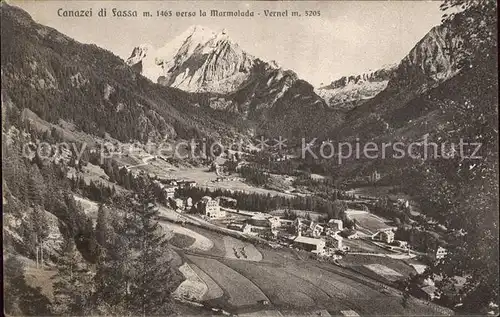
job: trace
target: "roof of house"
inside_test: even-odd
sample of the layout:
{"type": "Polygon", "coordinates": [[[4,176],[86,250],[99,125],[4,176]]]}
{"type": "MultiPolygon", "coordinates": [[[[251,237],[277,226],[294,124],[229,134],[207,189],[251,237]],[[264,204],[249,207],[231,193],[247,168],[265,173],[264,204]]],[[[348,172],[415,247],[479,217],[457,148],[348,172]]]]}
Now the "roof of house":
{"type": "Polygon", "coordinates": [[[327,222],[330,223],[343,223],[343,221],[339,219],[331,219],[327,222]]]}
{"type": "Polygon", "coordinates": [[[299,236],[294,239],[294,242],[302,243],[307,244],[316,245],[321,244],[326,242],[322,239],[319,239],[302,236],[299,236]]]}
{"type": "Polygon", "coordinates": [[[426,285],[428,286],[421,287],[421,290],[428,294],[432,296],[434,296],[437,289],[436,286],[432,285],[426,285]]]}
{"type": "Polygon", "coordinates": [[[352,310],[343,310],[342,312],[341,310],[341,314],[344,316],[361,316],[358,313],[352,310]]]}

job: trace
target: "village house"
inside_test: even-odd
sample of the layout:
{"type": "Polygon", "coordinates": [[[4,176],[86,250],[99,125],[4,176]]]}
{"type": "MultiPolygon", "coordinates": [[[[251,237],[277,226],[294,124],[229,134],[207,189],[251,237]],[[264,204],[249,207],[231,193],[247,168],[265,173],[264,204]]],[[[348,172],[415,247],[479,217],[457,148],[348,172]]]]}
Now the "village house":
{"type": "Polygon", "coordinates": [[[262,226],[269,226],[273,229],[275,229],[281,227],[281,221],[280,217],[274,216],[268,214],[262,213],[258,213],[251,217],[247,222],[255,225],[262,226]]]}
{"type": "Polygon", "coordinates": [[[372,236],[372,240],[375,240],[380,241],[385,243],[390,244],[394,242],[394,237],[395,235],[393,231],[391,230],[382,230],[380,231],[379,231],[372,236]]]}
{"type": "Polygon", "coordinates": [[[165,185],[170,186],[174,186],[174,187],[178,186],[177,180],[175,179],[171,179],[159,178],[159,182],[165,185]]]}
{"type": "Polygon", "coordinates": [[[408,242],[406,241],[398,240],[394,240],[393,244],[399,247],[404,248],[408,248],[408,242]]]}
{"type": "Polygon", "coordinates": [[[324,227],[317,223],[313,221],[304,219],[302,218],[296,218],[293,224],[293,225],[295,229],[295,233],[298,235],[307,236],[311,237],[316,238],[322,235],[325,229],[324,227]]]}
{"type": "Polygon", "coordinates": [[[175,208],[180,210],[184,209],[184,201],[182,199],[178,198],[173,198],[175,199],[171,199],[172,203],[173,204],[175,208]]]}
{"type": "Polygon", "coordinates": [[[326,225],[325,226],[325,234],[328,235],[334,235],[343,230],[343,221],[339,219],[330,219],[326,225]]]}
{"type": "Polygon", "coordinates": [[[177,183],[180,189],[188,188],[193,188],[197,186],[197,183],[194,181],[178,181],[177,183]]]}
{"type": "Polygon", "coordinates": [[[274,237],[278,234],[276,229],[280,224],[279,219],[280,218],[265,214],[257,214],[250,218],[246,220],[246,224],[243,230],[243,232],[248,234],[255,235],[270,237],[274,237]]]}
{"type": "Polygon", "coordinates": [[[325,252],[325,248],[326,244],[325,240],[323,239],[312,238],[303,236],[297,236],[294,240],[294,246],[301,249],[311,252],[321,254],[325,252]]]}
{"type": "Polygon", "coordinates": [[[308,224],[307,224],[305,219],[298,217],[293,221],[293,226],[295,230],[297,235],[308,227],[308,224]]]}
{"type": "Polygon", "coordinates": [[[186,209],[190,209],[193,205],[193,201],[191,197],[184,197],[180,198],[183,199],[184,203],[186,209]]]}
{"type": "Polygon", "coordinates": [[[268,219],[268,220],[270,224],[273,229],[281,227],[282,223],[280,218],[276,216],[270,216],[268,219]]]}
{"type": "Polygon", "coordinates": [[[227,225],[228,230],[229,229],[239,231],[243,231],[243,230],[245,226],[245,224],[232,222],[227,225]]]}
{"type": "Polygon", "coordinates": [[[176,187],[172,186],[164,186],[163,189],[163,191],[167,200],[172,199],[175,197],[176,187]]]}
{"type": "Polygon", "coordinates": [[[400,207],[405,208],[409,208],[410,206],[410,204],[408,200],[406,199],[400,198],[399,197],[398,202],[400,206],[400,207]]]}
{"type": "Polygon", "coordinates": [[[180,211],[183,211],[190,210],[193,204],[192,203],[192,198],[190,197],[181,197],[177,198],[170,198],[169,200],[174,207],[175,208],[180,211]]]}
{"type": "Polygon", "coordinates": [[[341,250],[343,249],[343,239],[341,236],[337,235],[326,236],[326,246],[330,248],[341,250]]]}
{"type": "Polygon", "coordinates": [[[226,212],[220,208],[218,201],[213,199],[209,196],[205,196],[197,203],[197,208],[200,212],[204,213],[207,217],[212,219],[217,218],[221,218],[226,217],[226,212]]]}
{"type": "Polygon", "coordinates": [[[292,220],[279,218],[280,225],[278,226],[287,228],[289,227],[292,227],[294,223],[294,221],[292,220]]]}
{"type": "Polygon", "coordinates": [[[324,231],[324,227],[317,223],[311,223],[310,229],[311,235],[312,237],[317,238],[322,235],[324,231]]]}
{"type": "Polygon", "coordinates": [[[438,288],[434,285],[426,285],[421,287],[414,290],[414,294],[419,297],[427,300],[430,301],[437,299],[441,296],[437,293],[438,288]]]}
{"type": "Polygon", "coordinates": [[[274,237],[277,235],[277,231],[271,230],[273,229],[269,226],[262,226],[249,223],[244,224],[242,232],[253,236],[259,236],[265,238],[274,237]]]}
{"type": "Polygon", "coordinates": [[[429,255],[430,255],[431,258],[435,260],[439,260],[443,258],[447,255],[447,250],[444,248],[440,246],[439,246],[436,248],[431,250],[429,255]]]}

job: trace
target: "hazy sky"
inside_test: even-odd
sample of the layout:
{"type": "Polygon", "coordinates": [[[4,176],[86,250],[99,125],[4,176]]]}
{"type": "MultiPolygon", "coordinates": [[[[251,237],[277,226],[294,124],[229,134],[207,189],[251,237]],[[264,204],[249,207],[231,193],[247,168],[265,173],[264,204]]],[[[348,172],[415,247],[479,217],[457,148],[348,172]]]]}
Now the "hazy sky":
{"type": "Polygon", "coordinates": [[[441,14],[438,1],[342,1],[315,2],[311,1],[289,2],[257,2],[191,1],[187,2],[161,1],[13,1],[7,2],[27,10],[37,22],[53,27],[83,43],[93,43],[111,51],[126,60],[134,46],[147,42],[159,48],[192,25],[203,25],[215,31],[225,28],[233,40],[249,53],[266,60],[275,60],[286,69],[292,69],[302,78],[316,85],[329,82],[343,75],[355,74],[371,69],[376,69],[385,64],[399,62],[420,39],[434,26],[440,23],[441,14]],[[253,10],[257,15],[252,18],[199,17],[199,9],[204,10],[217,9],[221,11],[236,10],[253,10]],[[306,10],[320,10],[321,17],[306,17],[270,18],[263,15],[265,9],[299,11],[303,16],[306,10]],[[155,16],[150,18],[114,18],[109,16],[112,8],[135,10],[152,12],[155,16]],[[71,10],[93,8],[93,18],[59,18],[56,11],[60,8],[71,10]],[[198,16],[189,18],[175,17],[175,11],[195,11],[198,16]],[[173,17],[156,17],[157,10],[173,10],[173,17]],[[108,18],[97,18],[98,9],[107,8],[108,18]]]}

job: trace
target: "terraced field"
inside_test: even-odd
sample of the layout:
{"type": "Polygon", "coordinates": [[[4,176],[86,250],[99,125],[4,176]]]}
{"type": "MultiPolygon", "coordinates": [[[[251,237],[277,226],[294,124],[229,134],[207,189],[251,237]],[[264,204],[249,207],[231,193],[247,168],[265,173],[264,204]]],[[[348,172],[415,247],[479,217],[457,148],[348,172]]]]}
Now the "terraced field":
{"type": "Polygon", "coordinates": [[[192,230],[182,226],[168,222],[163,221],[159,223],[165,230],[166,235],[167,239],[171,239],[175,237],[176,234],[186,236],[190,238],[191,244],[189,245],[184,245],[185,249],[205,251],[210,250],[214,245],[212,241],[204,236],[192,230]]]}
{"type": "Polygon", "coordinates": [[[279,266],[267,265],[260,265],[256,263],[237,261],[226,261],[228,265],[242,275],[251,280],[267,295],[273,304],[283,307],[311,307],[319,303],[328,301],[328,295],[311,283],[289,273],[289,268],[284,268],[279,266]]]}
{"type": "Polygon", "coordinates": [[[232,259],[236,259],[250,261],[261,261],[262,257],[261,253],[257,250],[255,246],[251,244],[237,239],[229,236],[223,236],[224,247],[226,252],[226,257],[232,259]]]}
{"type": "Polygon", "coordinates": [[[223,290],[222,290],[216,282],[207,274],[194,264],[190,264],[190,266],[195,273],[201,278],[207,287],[207,292],[203,295],[202,300],[205,301],[216,299],[222,297],[224,294],[223,290]]]}
{"type": "Polygon", "coordinates": [[[381,257],[360,256],[346,257],[345,262],[350,264],[351,269],[343,268],[324,262],[319,262],[310,258],[310,253],[286,249],[271,249],[270,247],[256,246],[244,241],[205,229],[187,225],[186,227],[169,223],[165,228],[170,230],[174,239],[181,240],[182,235],[186,235],[186,244],[179,252],[188,265],[181,270],[188,279],[177,292],[192,295],[188,295],[213,307],[219,307],[233,313],[253,313],[263,311],[276,315],[283,314],[306,315],[313,311],[323,310],[337,314],[343,310],[353,310],[360,314],[382,314],[400,315],[409,314],[430,315],[447,314],[451,312],[435,305],[415,299],[410,299],[407,307],[403,307],[400,292],[383,284],[390,282],[392,278],[407,275],[413,268],[399,260],[381,257]],[[262,300],[269,301],[267,305],[262,304],[262,300]]]}
{"type": "MultiPolygon", "coordinates": [[[[261,300],[268,300],[265,294],[251,281],[216,259],[200,257],[201,256],[188,255],[187,258],[213,279],[217,283],[227,296],[227,302],[229,306],[238,307],[254,305],[261,300]]],[[[247,264],[252,262],[243,262],[247,264]]]]}

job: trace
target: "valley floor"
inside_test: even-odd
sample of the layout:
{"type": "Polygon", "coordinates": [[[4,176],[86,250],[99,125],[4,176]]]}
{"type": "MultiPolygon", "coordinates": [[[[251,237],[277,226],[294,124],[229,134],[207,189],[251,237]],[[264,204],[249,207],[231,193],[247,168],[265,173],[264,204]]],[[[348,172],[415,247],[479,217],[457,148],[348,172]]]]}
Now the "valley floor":
{"type": "MultiPolygon", "coordinates": [[[[228,236],[202,228],[188,227],[214,242],[213,249],[202,251],[194,250],[189,247],[177,250],[191,269],[186,277],[191,281],[184,286],[194,285],[190,296],[199,300],[207,306],[221,308],[229,312],[241,314],[265,311],[285,315],[303,313],[324,309],[334,316],[344,310],[353,310],[360,314],[433,315],[449,314],[453,312],[436,305],[412,298],[405,308],[402,303],[402,297],[399,291],[368,277],[360,268],[367,270],[371,269],[373,274],[384,274],[390,278],[392,274],[399,277],[411,270],[411,266],[400,264],[397,268],[402,274],[395,270],[391,270],[387,266],[395,267],[390,259],[382,259],[380,264],[363,265],[358,263],[360,272],[311,259],[307,253],[286,249],[275,250],[265,246],[257,246],[231,238],[237,243],[248,250],[252,249],[253,258],[235,258],[234,253],[234,243],[227,243],[228,236]]],[[[370,259],[364,263],[373,263],[370,259]]]]}
{"type": "MultiPolygon", "coordinates": [[[[412,297],[404,307],[401,292],[389,286],[395,280],[416,272],[414,268],[402,259],[391,258],[392,253],[365,238],[381,228],[388,227],[386,220],[366,212],[350,210],[350,215],[360,222],[362,239],[353,240],[345,239],[345,243],[353,252],[341,261],[341,266],[312,259],[309,253],[286,248],[273,249],[263,244],[252,244],[240,233],[191,215],[179,213],[167,207],[160,207],[160,222],[171,244],[182,260],[178,270],[186,277],[174,294],[183,303],[202,303],[204,308],[196,307],[202,312],[209,312],[212,307],[239,315],[250,316],[316,315],[320,311],[323,316],[338,315],[343,311],[351,310],[361,315],[450,315],[452,311],[412,297]]],[[[204,167],[191,167],[175,166],[162,160],[146,157],[130,163],[129,168],[140,170],[163,177],[196,181],[199,187],[226,189],[285,195],[284,193],[251,186],[236,178],[217,181],[218,176],[204,167]]],[[[95,213],[96,205],[85,199],[77,198],[89,213],[95,213]]]]}

